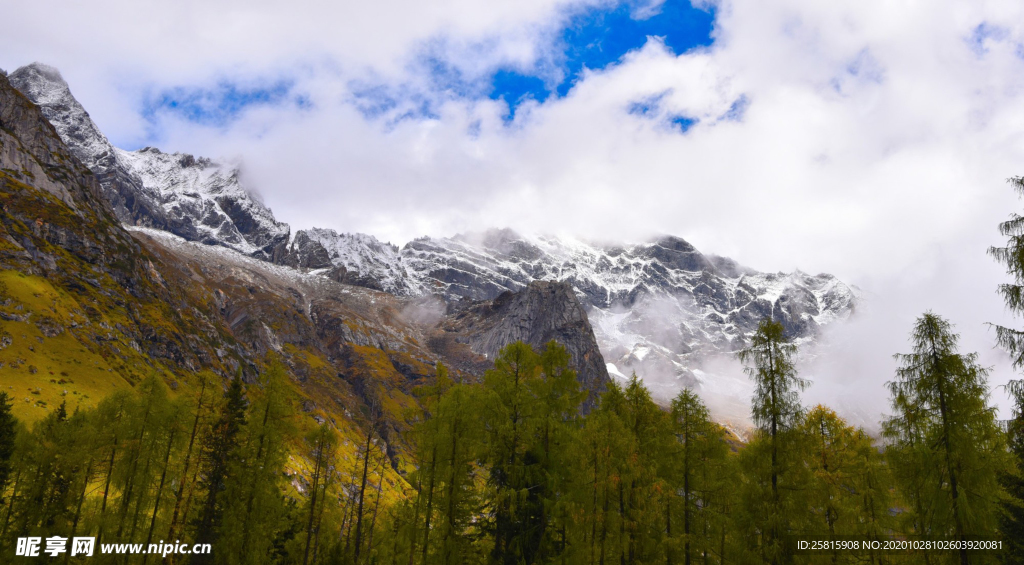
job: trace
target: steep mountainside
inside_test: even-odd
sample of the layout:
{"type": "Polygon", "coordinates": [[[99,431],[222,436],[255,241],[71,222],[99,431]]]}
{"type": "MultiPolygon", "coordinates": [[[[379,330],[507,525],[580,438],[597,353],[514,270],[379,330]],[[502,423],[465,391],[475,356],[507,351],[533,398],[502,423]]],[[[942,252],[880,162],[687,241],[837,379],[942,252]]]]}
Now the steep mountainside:
{"type": "Polygon", "coordinates": [[[762,317],[769,316],[783,323],[790,337],[800,343],[814,340],[823,326],[849,316],[856,303],[856,290],[829,274],[763,273],[740,266],[730,259],[704,255],[683,239],[669,236],[635,245],[601,245],[552,237],[525,237],[507,229],[445,238],[418,238],[399,250],[363,235],[336,234],[331,231],[297,232],[290,254],[321,257],[320,261],[306,265],[325,274],[343,271],[349,279],[404,296],[438,294],[451,303],[462,299],[491,300],[508,291],[519,291],[534,281],[551,280],[568,283],[586,309],[612,374],[627,375],[634,371],[650,380],[678,381],[678,385],[698,385],[703,377],[699,370],[708,358],[742,348],[762,317]]]}
{"type": "MultiPolygon", "coordinates": [[[[151,147],[130,153],[111,147],[55,70],[35,63],[11,74],[12,82],[37,101],[74,153],[94,171],[121,222],[164,230],[191,241],[220,246],[336,281],[410,298],[437,296],[454,307],[460,300],[491,301],[510,291],[519,292],[535,281],[559,281],[568,285],[585,310],[612,375],[623,376],[635,371],[646,379],[668,384],[665,390],[701,383],[708,359],[740,349],[763,316],[782,321],[790,337],[801,343],[813,341],[824,325],[846,318],[854,309],[857,291],[829,274],[762,273],[744,267],[727,258],[705,255],[681,238],[667,236],[636,244],[601,244],[554,237],[527,237],[506,229],[444,238],[422,237],[400,248],[367,235],[340,233],[327,229],[299,230],[290,240],[288,226],[275,220],[270,210],[242,188],[237,171],[191,155],[163,153],[151,147]]],[[[488,353],[483,341],[470,340],[479,353],[488,353]]]]}
{"type": "MultiPolygon", "coordinates": [[[[134,386],[150,373],[162,377],[177,394],[193,394],[200,372],[226,379],[237,373],[252,384],[271,362],[283,362],[290,377],[289,399],[301,430],[328,419],[346,436],[349,451],[370,424],[384,437],[393,470],[387,483],[396,488],[401,482],[394,473],[404,471],[402,434],[416,414],[415,386],[431,382],[437,361],[452,366],[458,379],[478,379],[489,361],[471,347],[473,333],[445,323],[454,317],[438,299],[398,297],[248,257],[224,247],[189,242],[159,229],[121,226],[104,200],[98,178],[73,155],[35,105],[0,76],[0,385],[14,397],[17,417],[32,423],[66,400],[69,408],[92,405],[115,390],[134,386]]],[[[563,317],[546,324],[547,333],[517,335],[526,339],[545,339],[550,335],[571,336],[580,347],[579,360],[600,358],[590,326],[576,318],[563,317]]],[[[526,299],[515,306],[482,313],[480,324],[508,328],[510,320],[541,320],[550,313],[530,310],[550,305],[526,299]]],[[[599,388],[606,378],[600,365],[577,366],[585,381],[599,388]]],[[[583,311],[568,290],[568,308],[583,311]]]]}
{"type": "Polygon", "coordinates": [[[150,148],[129,152],[115,148],[100,131],[82,106],[71,94],[70,89],[57,70],[38,63],[16,69],[9,77],[11,84],[38,105],[75,156],[96,174],[103,192],[118,219],[125,224],[159,228],[190,240],[213,245],[222,245],[252,256],[268,259],[289,240],[288,225],[276,221],[270,211],[240,184],[238,169],[183,154],[165,154],[150,148]]]}

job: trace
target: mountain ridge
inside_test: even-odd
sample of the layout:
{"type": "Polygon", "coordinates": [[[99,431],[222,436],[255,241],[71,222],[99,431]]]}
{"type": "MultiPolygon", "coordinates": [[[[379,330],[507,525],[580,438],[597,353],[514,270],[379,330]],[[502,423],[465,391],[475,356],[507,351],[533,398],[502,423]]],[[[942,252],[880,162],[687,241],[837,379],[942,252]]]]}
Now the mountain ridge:
{"type": "Polygon", "coordinates": [[[744,267],[732,259],[703,253],[682,238],[666,234],[641,243],[593,243],[551,236],[525,236],[507,228],[442,237],[421,236],[400,247],[382,242],[370,235],[315,228],[295,231],[275,218],[271,210],[245,188],[237,169],[182,153],[165,153],[153,147],[130,152],[113,147],[88,116],[55,69],[37,63],[11,72],[11,82],[36,102],[70,148],[93,170],[119,219],[125,224],[159,229],[191,241],[220,246],[263,260],[316,274],[344,284],[361,286],[408,298],[438,296],[451,306],[463,301],[492,302],[506,292],[519,292],[539,281],[558,281],[569,285],[587,313],[612,375],[634,372],[681,386],[699,386],[706,377],[701,369],[707,359],[741,349],[762,318],[769,317],[782,322],[789,337],[799,343],[813,342],[824,327],[852,314],[859,291],[829,274],[767,273],[744,267]]]}
{"type": "Polygon", "coordinates": [[[289,240],[288,225],[276,221],[270,211],[239,183],[239,170],[209,160],[179,153],[168,154],[149,148],[127,152],[113,146],[75,97],[57,69],[40,63],[34,63],[19,68],[8,76],[10,83],[37,105],[78,159],[96,174],[104,193],[118,219],[124,224],[162,229],[190,240],[228,247],[249,255],[271,260],[276,250],[289,240]]]}
{"type": "MultiPolygon", "coordinates": [[[[12,396],[16,416],[30,425],[65,405],[69,413],[79,407],[91,407],[114,392],[130,390],[151,377],[161,379],[174,393],[192,395],[210,384],[221,387],[236,375],[252,387],[275,366],[286,374],[284,400],[303,432],[329,420],[346,439],[344,449],[351,455],[359,438],[375,432],[390,458],[388,490],[401,491],[405,462],[403,433],[422,412],[416,389],[433,382],[439,362],[451,368],[452,378],[467,382],[477,381],[494,362],[470,347],[475,329],[442,324],[451,316],[440,299],[403,297],[347,284],[249,256],[223,246],[191,242],[161,229],[122,225],[104,198],[98,178],[70,150],[38,107],[0,76],[0,373],[4,391],[12,396]]],[[[566,284],[554,283],[563,299],[540,308],[531,301],[509,302],[512,307],[480,311],[479,324],[505,328],[527,319],[569,343],[582,344],[573,367],[595,396],[607,381],[605,367],[576,361],[601,358],[589,323],[577,315],[583,310],[566,284]]],[[[544,347],[545,334],[520,334],[534,348],[544,347]]]]}

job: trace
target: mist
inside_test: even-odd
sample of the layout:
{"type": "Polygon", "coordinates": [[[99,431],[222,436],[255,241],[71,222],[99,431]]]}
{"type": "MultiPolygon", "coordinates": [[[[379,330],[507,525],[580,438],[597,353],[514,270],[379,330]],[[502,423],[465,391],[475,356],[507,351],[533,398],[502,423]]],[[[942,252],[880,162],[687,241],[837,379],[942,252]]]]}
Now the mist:
{"type": "MultiPolygon", "coordinates": [[[[676,53],[655,35],[602,68],[584,69],[561,94],[509,103],[486,96],[496,69],[515,70],[546,82],[562,73],[560,33],[573,10],[617,5],[602,1],[458,2],[402,2],[326,5],[315,1],[282,9],[265,3],[190,2],[161,5],[156,14],[124,0],[104,0],[57,11],[42,3],[20,2],[5,9],[6,32],[0,37],[0,66],[9,69],[38,60],[58,67],[83,105],[115,144],[129,149],[148,145],[243,163],[245,182],[294,230],[313,226],[368,234],[400,244],[422,235],[441,236],[508,225],[521,233],[556,233],[620,243],[663,232],[683,237],[699,249],[765,272],[828,272],[864,291],[858,310],[847,322],[826,327],[816,345],[801,353],[800,373],[813,382],[803,395],[805,405],[823,402],[868,428],[886,413],[894,353],[909,351],[908,335],[916,317],[929,310],[950,320],[961,335],[961,347],[991,369],[992,400],[1008,418],[1008,400],[999,387],[1015,375],[987,324],[1024,325],[1007,314],[995,290],[1008,277],[984,252],[1000,242],[995,225],[1022,206],[1003,180],[1024,172],[1024,8],[1019,1],[909,3],[727,0],[696,2],[716,9],[711,45],[676,53]],[[224,88],[284,84],[288,95],[210,121],[152,104],[167,92],[183,92],[209,98],[224,88]],[[460,78],[455,86],[437,66],[460,78]]],[[[662,350],[681,337],[669,326],[660,329],[649,360],[635,360],[662,397],[684,385],[700,386],[723,418],[741,418],[749,398],[741,368],[732,358],[706,359],[679,372],[662,350]]],[[[637,342],[624,330],[609,361],[628,355],[637,342]]],[[[656,304],[640,314],[657,325],[656,304]]]]}

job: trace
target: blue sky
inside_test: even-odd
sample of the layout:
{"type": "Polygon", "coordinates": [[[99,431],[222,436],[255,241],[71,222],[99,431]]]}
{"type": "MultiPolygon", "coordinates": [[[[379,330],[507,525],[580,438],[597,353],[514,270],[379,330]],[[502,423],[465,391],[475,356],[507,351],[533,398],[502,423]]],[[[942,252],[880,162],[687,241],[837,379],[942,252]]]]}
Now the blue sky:
{"type": "Polygon", "coordinates": [[[248,107],[264,105],[274,105],[290,102],[301,106],[308,103],[302,96],[292,96],[293,80],[279,79],[245,86],[225,80],[220,82],[214,88],[186,87],[178,87],[162,90],[147,97],[143,103],[142,115],[150,122],[154,121],[157,113],[164,111],[172,113],[191,122],[211,126],[223,126],[230,122],[248,107]]]}
{"type": "Polygon", "coordinates": [[[713,9],[708,11],[692,7],[688,1],[668,0],[651,12],[638,9],[637,4],[623,3],[613,7],[595,7],[572,14],[563,28],[553,49],[562,74],[561,80],[554,84],[535,73],[526,72],[511,68],[500,68],[492,76],[489,98],[505,100],[513,113],[516,106],[525,99],[532,99],[543,103],[549,96],[564,97],[585,69],[599,70],[619,62],[624,55],[645,45],[649,37],[659,37],[673,53],[680,54],[695,48],[711,46],[714,17],[713,9]]]}
{"type": "MultiPolygon", "coordinates": [[[[411,66],[421,75],[427,91],[404,84],[350,82],[351,100],[369,120],[387,115],[391,123],[407,119],[436,119],[435,104],[446,98],[502,100],[508,107],[506,121],[514,120],[516,108],[528,99],[541,103],[566,96],[585,70],[601,70],[620,62],[625,55],[644,46],[650,38],[658,38],[674,55],[711,45],[715,14],[713,9],[694,8],[688,0],[666,0],[662,3],[622,2],[615,4],[566,9],[561,18],[561,28],[552,36],[540,36],[551,44],[537,46],[540,57],[527,69],[499,62],[482,75],[475,76],[463,69],[441,49],[427,48],[412,57],[415,61],[411,66]]],[[[159,141],[158,116],[165,113],[201,125],[219,127],[226,126],[248,108],[271,105],[293,104],[302,107],[310,102],[302,95],[294,92],[295,81],[287,77],[238,84],[222,78],[214,88],[177,86],[152,93],[143,100],[142,117],[150,123],[150,142],[159,141]]],[[[666,119],[684,132],[696,121],[691,117],[675,115],[666,119]]],[[[434,38],[425,45],[444,45],[444,38],[434,38]]]]}
{"type": "Polygon", "coordinates": [[[698,247],[763,270],[830,272],[885,299],[866,315],[863,336],[847,358],[851,377],[891,374],[891,352],[904,350],[912,318],[930,307],[959,324],[967,351],[993,351],[985,322],[999,322],[1004,307],[993,290],[1006,276],[983,252],[1000,241],[995,225],[1021,206],[1004,179],[1024,172],[1024,2],[1017,0],[903,2],[794,0],[702,0],[707,12],[680,1],[641,4],[596,0],[383,0],[368,2],[185,0],[150,4],[133,0],[96,0],[53,8],[46,2],[10,2],[0,40],[0,67],[11,70],[35,60],[58,67],[94,120],[116,145],[130,149],[143,144],[243,162],[247,185],[262,195],[277,217],[297,228],[315,226],[367,233],[396,242],[504,225],[526,232],[562,231],[585,237],[634,240],[655,232],[679,234],[698,247]]]}

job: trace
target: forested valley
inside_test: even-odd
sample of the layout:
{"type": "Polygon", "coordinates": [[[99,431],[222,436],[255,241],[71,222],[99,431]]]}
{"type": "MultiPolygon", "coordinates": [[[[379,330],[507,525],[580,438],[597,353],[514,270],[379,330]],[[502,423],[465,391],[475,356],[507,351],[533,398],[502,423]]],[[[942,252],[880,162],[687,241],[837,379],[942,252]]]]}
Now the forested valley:
{"type": "MultiPolygon", "coordinates": [[[[505,317],[514,293],[452,310],[448,331],[418,330],[403,315],[414,302],[320,277],[225,257],[179,256],[141,232],[127,233],[101,200],[99,180],[69,153],[38,109],[0,77],[0,158],[11,167],[0,167],[0,320],[18,332],[0,331],[0,349],[6,349],[0,380],[0,548],[3,562],[358,565],[711,564],[870,563],[1024,563],[1024,380],[1006,386],[1014,405],[1010,420],[998,421],[987,370],[973,353],[961,352],[953,322],[926,311],[908,329],[910,339],[880,397],[890,401],[878,435],[869,435],[826,406],[805,406],[800,394],[810,383],[796,371],[797,350],[779,321],[766,316],[737,353],[753,385],[749,432],[738,438],[715,421],[697,390],[683,389],[666,406],[656,402],[641,376],[581,384],[566,343],[529,344],[511,339],[491,358],[471,350],[472,332],[489,327],[495,340],[535,312],[564,304],[560,313],[591,366],[605,367],[591,329],[571,286],[544,280],[526,287],[530,307],[505,317]],[[798,544],[810,540],[943,542],[956,550],[917,545],[893,551],[830,544],[810,552],[798,544]],[[69,539],[94,539],[94,555],[72,555],[69,539]],[[997,544],[997,550],[969,549],[971,543],[997,544]]],[[[989,251],[1013,279],[998,289],[1011,312],[1024,315],[1024,216],[1014,215],[999,227],[1008,244],[989,251]]],[[[1024,369],[1024,331],[997,326],[995,339],[1024,369]]],[[[660,248],[672,258],[696,258],[696,251],[660,248]]],[[[686,267],[700,278],[712,264],[686,267]]],[[[1024,178],[1011,183],[1024,194],[1024,178]]]]}
{"type": "MultiPolygon", "coordinates": [[[[69,412],[62,406],[28,429],[12,417],[8,395],[0,394],[0,538],[8,555],[16,537],[95,536],[98,543],[155,544],[180,540],[211,544],[211,554],[54,556],[53,561],[207,563],[397,564],[520,563],[1018,563],[1022,557],[1024,442],[1020,387],[1014,387],[1019,409],[1005,431],[996,422],[983,369],[970,354],[957,353],[957,338],[948,322],[929,312],[913,328],[912,353],[899,356],[900,368],[891,384],[892,416],[882,422],[882,438],[872,438],[824,406],[802,407],[799,392],[807,384],[794,370],[795,347],[785,341],[781,325],[765,320],[742,357],[755,387],[750,441],[740,441],[714,422],[698,394],[684,389],[667,408],[659,406],[637,376],[622,385],[612,382],[593,407],[579,386],[565,350],[553,341],[540,353],[520,342],[505,347],[481,382],[454,382],[442,364],[435,382],[418,390],[424,409],[412,434],[416,466],[401,497],[386,498],[381,483],[387,458],[383,441],[370,430],[346,465],[339,456],[339,437],[328,422],[299,439],[279,398],[285,371],[275,364],[253,385],[234,378],[226,387],[207,377],[195,394],[173,397],[157,377],[104,399],[96,408],[69,412]],[[933,539],[1002,541],[1002,552],[795,551],[797,539],[933,539]],[[289,457],[302,458],[302,475],[286,477],[283,466],[289,457]]],[[[364,419],[377,418],[371,402],[364,419]]]]}

